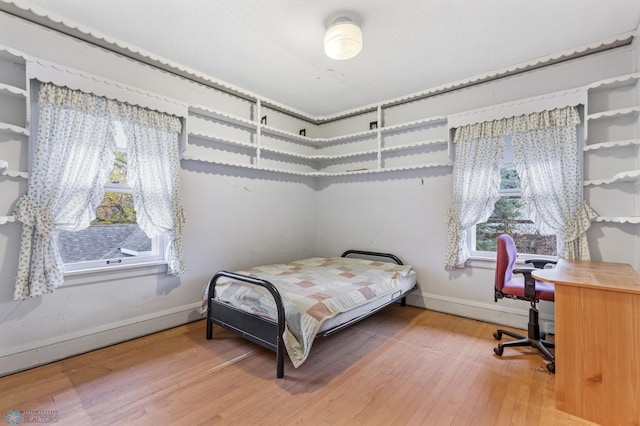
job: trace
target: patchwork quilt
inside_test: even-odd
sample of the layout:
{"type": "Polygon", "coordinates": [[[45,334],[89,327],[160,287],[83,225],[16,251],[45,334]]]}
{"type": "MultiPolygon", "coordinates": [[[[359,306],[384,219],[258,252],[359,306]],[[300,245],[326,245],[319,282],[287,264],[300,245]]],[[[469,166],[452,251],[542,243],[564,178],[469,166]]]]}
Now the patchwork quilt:
{"type": "MultiPolygon", "coordinates": [[[[288,353],[295,367],[301,365],[307,357],[314,339],[324,321],[340,313],[382,297],[387,297],[396,290],[401,280],[411,272],[411,266],[353,258],[333,257],[317,257],[280,264],[262,266],[234,272],[244,275],[269,281],[276,287],[282,296],[286,319],[286,325],[283,339],[288,353]]],[[[276,304],[269,292],[261,287],[235,281],[222,277],[216,284],[216,299],[228,303],[247,312],[277,320],[276,304]]],[[[203,305],[205,309],[208,295],[208,288],[205,288],[203,305]]]]}

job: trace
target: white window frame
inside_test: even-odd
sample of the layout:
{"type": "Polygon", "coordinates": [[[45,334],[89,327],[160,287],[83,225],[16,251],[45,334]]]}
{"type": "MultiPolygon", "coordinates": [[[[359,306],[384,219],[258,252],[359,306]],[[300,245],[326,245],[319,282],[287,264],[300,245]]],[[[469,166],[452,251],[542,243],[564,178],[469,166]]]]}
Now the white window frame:
{"type": "MultiPolygon", "coordinates": [[[[467,245],[470,255],[470,259],[483,260],[496,260],[496,251],[487,251],[475,250],[476,244],[476,225],[473,225],[469,230],[467,237],[467,245]]],[[[556,260],[558,256],[526,253],[518,252],[517,257],[517,262],[523,262],[527,259],[533,259],[556,260]]],[[[508,189],[500,190],[499,193],[500,197],[509,196],[521,196],[521,189],[508,189]]]]}
{"type": "Polygon", "coordinates": [[[152,239],[152,254],[148,256],[135,256],[123,258],[103,259],[64,264],[64,275],[71,275],[83,273],[87,273],[100,272],[115,269],[151,266],[165,264],[167,264],[164,254],[166,245],[166,236],[159,236],[152,239]]]}
{"type": "MultiPolygon", "coordinates": [[[[150,254],[137,255],[134,253],[126,253],[134,255],[127,257],[123,257],[108,259],[100,259],[69,263],[64,263],[64,274],[69,275],[83,273],[89,273],[110,270],[116,268],[128,268],[150,266],[161,264],[167,264],[166,255],[167,238],[165,234],[151,238],[152,248],[150,254]]],[[[104,188],[105,193],[112,192],[131,193],[132,189],[130,185],[126,184],[108,182],[104,188]]],[[[121,125],[117,122],[116,141],[117,151],[124,152],[126,149],[126,140],[121,125]]]]}
{"type": "MultiPolygon", "coordinates": [[[[151,253],[147,255],[143,255],[108,259],[101,259],[69,263],[64,263],[64,275],[72,274],[97,272],[117,268],[126,268],[150,266],[161,264],[167,264],[166,253],[167,238],[165,234],[151,238],[152,248],[151,253]]],[[[116,188],[105,186],[105,192],[131,192],[121,188],[116,188]]]]}
{"type": "MultiPolygon", "coordinates": [[[[495,261],[496,257],[496,251],[485,251],[475,250],[476,244],[476,224],[474,224],[467,233],[467,246],[470,255],[470,259],[474,260],[491,260],[495,261]]],[[[503,160],[500,166],[500,169],[514,164],[514,158],[513,147],[511,143],[511,135],[504,136],[505,146],[503,154],[503,160]]],[[[558,256],[550,255],[535,254],[527,253],[522,253],[518,252],[517,257],[517,262],[523,262],[528,259],[556,260],[558,256]]],[[[521,197],[522,193],[521,188],[510,188],[500,189],[499,187],[499,197],[512,196],[516,196],[521,197]]]]}

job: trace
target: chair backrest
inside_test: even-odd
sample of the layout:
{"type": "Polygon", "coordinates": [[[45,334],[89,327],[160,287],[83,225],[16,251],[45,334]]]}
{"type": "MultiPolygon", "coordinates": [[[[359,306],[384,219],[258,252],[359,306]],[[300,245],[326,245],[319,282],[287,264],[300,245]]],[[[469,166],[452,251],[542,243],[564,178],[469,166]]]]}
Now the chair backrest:
{"type": "Polygon", "coordinates": [[[498,237],[497,246],[496,274],[495,279],[495,288],[501,292],[505,284],[511,281],[513,275],[512,271],[516,261],[517,255],[515,244],[511,236],[507,234],[503,234],[498,237]]]}

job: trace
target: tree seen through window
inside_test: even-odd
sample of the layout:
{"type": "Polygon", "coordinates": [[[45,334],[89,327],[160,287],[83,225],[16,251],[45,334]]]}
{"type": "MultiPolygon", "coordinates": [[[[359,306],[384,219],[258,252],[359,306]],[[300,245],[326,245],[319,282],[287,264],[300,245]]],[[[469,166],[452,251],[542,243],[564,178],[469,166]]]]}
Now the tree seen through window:
{"type": "Polygon", "coordinates": [[[514,165],[508,165],[500,169],[501,178],[500,187],[501,196],[494,206],[494,210],[488,220],[475,226],[475,251],[495,252],[497,248],[497,237],[504,233],[511,235],[515,241],[517,252],[522,253],[556,256],[557,250],[556,238],[554,235],[546,236],[539,233],[536,226],[527,216],[525,206],[520,194],[521,182],[514,165]]]}
{"type": "MultiPolygon", "coordinates": [[[[136,224],[136,216],[132,196],[130,192],[113,191],[106,191],[103,201],[96,209],[96,218],[91,223],[91,225],[134,224],[136,224]]],[[[113,185],[126,185],[126,175],[127,157],[126,152],[117,151],[114,166],[109,177],[109,183],[113,185]]]]}

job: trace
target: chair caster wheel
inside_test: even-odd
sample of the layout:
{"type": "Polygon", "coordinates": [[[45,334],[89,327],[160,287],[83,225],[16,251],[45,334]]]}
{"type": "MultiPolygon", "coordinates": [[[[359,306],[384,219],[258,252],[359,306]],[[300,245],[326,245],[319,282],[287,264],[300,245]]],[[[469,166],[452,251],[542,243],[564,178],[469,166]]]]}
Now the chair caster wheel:
{"type": "Polygon", "coordinates": [[[495,340],[501,340],[502,336],[502,333],[497,331],[493,333],[493,336],[495,340]]]}
{"type": "Polygon", "coordinates": [[[551,362],[546,365],[547,369],[550,373],[555,374],[555,363],[553,362],[551,362]]]}
{"type": "Polygon", "coordinates": [[[503,352],[503,347],[500,345],[499,345],[494,348],[494,353],[499,356],[502,356],[503,352]]]}

